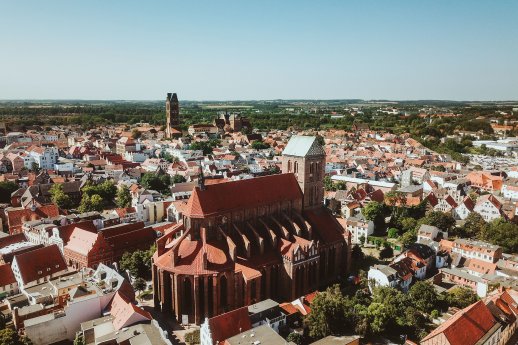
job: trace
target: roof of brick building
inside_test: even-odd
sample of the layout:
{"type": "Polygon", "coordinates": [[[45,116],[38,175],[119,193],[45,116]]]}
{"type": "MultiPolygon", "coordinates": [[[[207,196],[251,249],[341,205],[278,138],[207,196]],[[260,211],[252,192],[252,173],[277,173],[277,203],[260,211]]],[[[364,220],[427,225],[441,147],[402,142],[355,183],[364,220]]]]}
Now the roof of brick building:
{"type": "Polygon", "coordinates": [[[49,245],[51,246],[44,247],[20,254],[15,256],[15,259],[18,265],[22,281],[25,284],[56,273],[66,269],[67,268],[66,263],[57,245],[49,245]]]}
{"type": "Polygon", "coordinates": [[[302,199],[302,192],[294,175],[292,174],[280,174],[267,176],[205,186],[203,190],[198,187],[195,188],[187,206],[187,214],[191,217],[201,218],[219,214],[226,213],[232,210],[256,207],[264,205],[268,205],[289,200],[302,199]]]}
{"type": "Polygon", "coordinates": [[[215,317],[213,317],[208,320],[213,341],[216,344],[222,344],[227,339],[240,333],[251,329],[252,327],[247,306],[245,306],[220,315],[215,317]]]}
{"type": "Polygon", "coordinates": [[[422,340],[423,343],[441,334],[446,338],[451,345],[474,345],[487,333],[493,328],[497,322],[483,301],[479,301],[458,312],[433,331],[422,340]]]}

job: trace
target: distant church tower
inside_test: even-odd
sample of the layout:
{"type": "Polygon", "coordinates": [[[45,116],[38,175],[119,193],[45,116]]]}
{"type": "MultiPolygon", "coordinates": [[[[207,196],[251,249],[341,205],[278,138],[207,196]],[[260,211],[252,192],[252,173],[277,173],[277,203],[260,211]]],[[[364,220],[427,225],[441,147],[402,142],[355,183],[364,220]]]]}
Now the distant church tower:
{"type": "Polygon", "coordinates": [[[178,98],[176,93],[167,93],[166,104],[166,137],[171,138],[175,136],[181,135],[179,113],[179,103],[178,98]]]}
{"type": "Polygon", "coordinates": [[[325,173],[325,152],[315,136],[292,136],[283,152],[282,163],[282,173],[294,173],[301,189],[304,195],[304,208],[320,207],[323,205],[324,193],[324,187],[323,180],[325,173]]]}

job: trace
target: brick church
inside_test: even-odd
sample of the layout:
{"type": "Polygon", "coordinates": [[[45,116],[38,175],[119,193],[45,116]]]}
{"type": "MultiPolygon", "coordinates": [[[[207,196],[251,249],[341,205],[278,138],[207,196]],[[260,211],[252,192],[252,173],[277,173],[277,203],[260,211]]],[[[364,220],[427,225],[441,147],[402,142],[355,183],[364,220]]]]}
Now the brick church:
{"type": "Polygon", "coordinates": [[[153,257],[153,283],[155,308],[181,319],[187,315],[190,323],[200,324],[206,317],[210,317],[269,298],[279,301],[290,301],[335,281],[347,272],[350,264],[351,243],[350,236],[323,205],[323,185],[325,153],[315,137],[303,136],[294,136],[284,150],[282,159],[283,173],[269,176],[205,186],[202,177],[189,200],[181,223],[157,241],[157,251],[153,257]]]}
{"type": "Polygon", "coordinates": [[[179,137],[183,134],[180,127],[179,108],[179,103],[178,98],[176,93],[167,93],[166,102],[166,127],[165,129],[166,133],[166,137],[169,138],[179,137]]]}

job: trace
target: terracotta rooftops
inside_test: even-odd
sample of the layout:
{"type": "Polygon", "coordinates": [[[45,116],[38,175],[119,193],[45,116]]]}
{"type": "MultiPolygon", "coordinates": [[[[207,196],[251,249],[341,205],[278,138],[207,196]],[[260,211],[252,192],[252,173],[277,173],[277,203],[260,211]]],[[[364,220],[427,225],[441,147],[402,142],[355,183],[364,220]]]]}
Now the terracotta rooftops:
{"type": "Polygon", "coordinates": [[[194,218],[199,218],[226,213],[232,210],[246,208],[261,206],[289,200],[302,199],[302,192],[294,175],[290,174],[281,174],[211,185],[207,186],[202,190],[198,187],[195,188],[187,206],[187,215],[194,218]]]}
{"type": "Polygon", "coordinates": [[[10,265],[8,264],[2,264],[4,265],[0,265],[0,287],[2,287],[7,286],[16,282],[16,280],[10,265]]]}
{"type": "Polygon", "coordinates": [[[15,260],[17,263],[20,273],[22,282],[25,284],[67,269],[65,261],[57,245],[53,245],[44,247],[20,254],[15,256],[15,260]]]}
{"type": "Polygon", "coordinates": [[[15,243],[24,242],[27,240],[25,234],[23,233],[20,233],[16,234],[0,238],[0,249],[8,246],[15,243]]]}
{"type": "Polygon", "coordinates": [[[229,312],[213,317],[208,320],[211,332],[212,338],[214,344],[221,344],[227,339],[240,333],[251,329],[252,328],[247,305],[229,312]]]}
{"type": "Polygon", "coordinates": [[[479,301],[458,312],[423,339],[422,342],[433,341],[432,339],[441,334],[445,337],[449,344],[454,345],[474,345],[487,333],[488,333],[497,322],[483,301],[479,301]]]}
{"type": "Polygon", "coordinates": [[[113,299],[111,303],[111,307],[110,314],[114,317],[113,321],[113,325],[116,330],[121,330],[122,328],[127,327],[138,322],[152,320],[152,317],[150,313],[135,305],[121,293],[117,292],[113,299]]]}

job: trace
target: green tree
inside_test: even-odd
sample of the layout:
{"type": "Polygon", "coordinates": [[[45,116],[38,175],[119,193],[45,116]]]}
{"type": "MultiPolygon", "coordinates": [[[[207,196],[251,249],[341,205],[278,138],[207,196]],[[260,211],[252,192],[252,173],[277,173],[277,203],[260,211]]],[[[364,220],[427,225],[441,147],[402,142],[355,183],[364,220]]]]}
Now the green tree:
{"type": "Polygon", "coordinates": [[[186,178],[185,177],[181,175],[175,174],[173,177],[172,182],[176,184],[177,183],[182,183],[186,182],[186,178]]]}
{"type": "Polygon", "coordinates": [[[361,260],[364,258],[364,254],[362,250],[358,244],[355,244],[352,249],[351,254],[352,258],[356,261],[361,260]]]}
{"type": "Polygon", "coordinates": [[[97,194],[94,194],[90,196],[88,194],[84,194],[81,200],[81,202],[79,206],[79,211],[83,213],[88,212],[94,212],[92,211],[102,212],[104,209],[105,202],[101,196],[97,194]]]}
{"type": "Polygon", "coordinates": [[[399,230],[395,228],[389,228],[388,231],[387,236],[388,234],[388,238],[397,238],[399,233],[399,230]]]}
{"type": "Polygon", "coordinates": [[[518,252],[518,225],[509,222],[502,218],[499,218],[489,223],[489,226],[483,228],[481,234],[481,239],[502,247],[504,250],[504,252],[509,252],[513,253],[518,252]]]}
{"type": "Polygon", "coordinates": [[[141,179],[141,183],[146,189],[155,190],[164,193],[168,191],[170,183],[170,179],[169,175],[160,175],[153,173],[145,173],[141,179]]]}
{"type": "Polygon", "coordinates": [[[128,270],[133,277],[137,277],[145,279],[149,279],[151,275],[151,257],[155,251],[152,249],[148,250],[138,250],[131,252],[125,252],[119,263],[122,270],[128,270]]]}
{"type": "Polygon", "coordinates": [[[405,233],[409,231],[415,230],[417,225],[417,221],[415,218],[409,217],[403,217],[402,219],[401,217],[399,222],[403,233],[405,233]]]}
{"type": "Polygon", "coordinates": [[[394,253],[393,248],[386,242],[383,244],[384,248],[380,250],[379,257],[382,260],[387,259],[393,257],[394,253]]]}
{"type": "Polygon", "coordinates": [[[325,291],[317,294],[312,303],[312,312],[306,317],[305,322],[309,330],[309,336],[313,338],[321,338],[331,334],[341,334],[350,324],[347,318],[345,309],[346,303],[345,298],[341,292],[339,285],[332,286],[325,291]]]}
{"type": "Polygon", "coordinates": [[[6,328],[1,330],[0,331],[0,345],[32,345],[32,341],[29,338],[21,336],[14,330],[10,328],[6,328]]]}
{"type": "Polygon", "coordinates": [[[125,185],[123,185],[118,189],[116,197],[116,203],[118,207],[122,208],[126,208],[131,206],[132,197],[129,188],[125,185]]]}
{"type": "Polygon", "coordinates": [[[19,189],[19,185],[11,181],[3,181],[1,182],[0,183],[0,202],[3,203],[10,203],[11,201],[11,194],[17,190],[19,189]]]}
{"type": "Polygon", "coordinates": [[[407,304],[407,299],[405,295],[398,290],[388,287],[377,287],[373,289],[372,297],[372,301],[368,307],[368,317],[371,324],[371,333],[377,334],[384,333],[386,329],[392,329],[401,325],[404,318],[404,311],[407,304]]]}
{"type": "Polygon", "coordinates": [[[252,145],[251,145],[253,149],[258,150],[266,149],[270,148],[270,145],[261,141],[253,141],[252,145]]]}
{"type": "Polygon", "coordinates": [[[195,150],[201,150],[205,156],[206,155],[212,154],[214,146],[209,142],[205,141],[201,142],[195,142],[191,144],[190,145],[190,149],[195,150]]]}
{"type": "Polygon", "coordinates": [[[90,197],[90,198],[95,195],[99,195],[103,201],[103,205],[104,207],[108,205],[113,201],[116,196],[117,192],[117,188],[113,182],[108,180],[106,180],[99,184],[94,184],[91,182],[87,183],[82,189],[83,196],[86,195],[90,197]]]}
{"type": "Polygon", "coordinates": [[[387,305],[383,303],[374,302],[369,305],[367,310],[370,323],[370,328],[373,333],[377,334],[381,334],[386,330],[387,326],[390,322],[391,316],[390,310],[387,305]]]}
{"type": "Polygon", "coordinates": [[[53,184],[49,191],[51,195],[51,199],[52,203],[57,205],[59,208],[64,209],[68,209],[72,207],[71,199],[68,195],[64,193],[62,184],[53,184]]]}
{"type": "Polygon", "coordinates": [[[133,284],[133,288],[138,292],[140,291],[141,292],[145,290],[147,286],[146,280],[142,278],[138,277],[134,280],[133,284]]]}
{"type": "Polygon", "coordinates": [[[327,191],[333,191],[342,190],[346,190],[346,185],[344,181],[340,181],[334,182],[331,178],[330,176],[325,176],[323,180],[324,185],[324,189],[327,191]]]}
{"type": "Polygon", "coordinates": [[[34,162],[31,165],[31,169],[32,171],[37,173],[38,172],[40,171],[40,167],[39,167],[38,163],[34,162]]]}
{"type": "Polygon", "coordinates": [[[407,247],[417,241],[417,231],[415,230],[416,229],[405,232],[400,238],[400,242],[406,247],[407,247]]]}
{"type": "Polygon", "coordinates": [[[489,225],[485,221],[481,215],[475,212],[471,212],[467,217],[464,224],[459,232],[462,237],[475,238],[479,238],[484,231],[484,229],[489,225]]]}
{"type": "Polygon", "coordinates": [[[381,203],[375,201],[371,201],[366,205],[365,206],[361,211],[366,220],[373,221],[375,225],[375,227],[382,227],[385,223],[384,219],[385,211],[385,206],[381,203]]]}
{"type": "Polygon", "coordinates": [[[398,210],[405,207],[406,205],[406,197],[404,193],[397,191],[391,191],[386,193],[384,197],[385,202],[386,206],[387,204],[391,209],[392,216],[397,217],[399,212],[398,210]]]}
{"type": "Polygon", "coordinates": [[[301,345],[303,340],[303,338],[302,334],[294,332],[293,332],[289,334],[286,339],[287,342],[292,342],[297,345],[301,345]]]}
{"type": "Polygon", "coordinates": [[[424,215],[426,216],[417,223],[422,224],[433,225],[440,229],[440,230],[448,232],[452,230],[456,223],[455,220],[451,214],[438,211],[432,211],[424,215]]]}
{"type": "Polygon", "coordinates": [[[433,309],[438,309],[439,305],[439,296],[434,287],[431,283],[424,281],[418,281],[409,289],[408,296],[411,303],[415,308],[423,313],[429,314],[433,309]]]}
{"type": "Polygon", "coordinates": [[[131,133],[131,137],[134,139],[136,139],[140,138],[142,134],[141,133],[136,127],[135,129],[133,129],[131,133]]]}
{"type": "Polygon", "coordinates": [[[455,307],[463,309],[470,305],[474,303],[478,300],[478,296],[472,289],[462,286],[458,286],[451,289],[446,293],[446,300],[447,304],[451,307],[455,307]]]}

